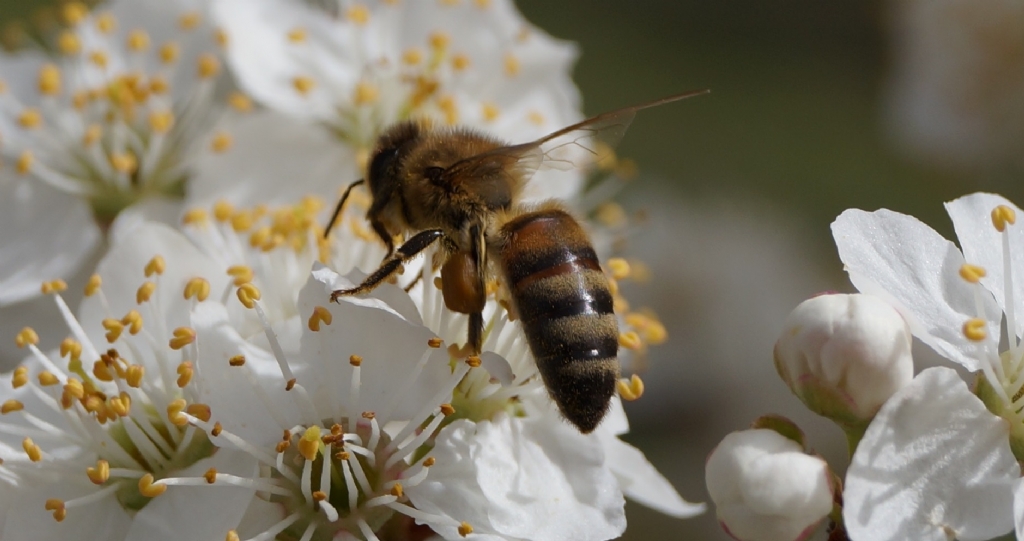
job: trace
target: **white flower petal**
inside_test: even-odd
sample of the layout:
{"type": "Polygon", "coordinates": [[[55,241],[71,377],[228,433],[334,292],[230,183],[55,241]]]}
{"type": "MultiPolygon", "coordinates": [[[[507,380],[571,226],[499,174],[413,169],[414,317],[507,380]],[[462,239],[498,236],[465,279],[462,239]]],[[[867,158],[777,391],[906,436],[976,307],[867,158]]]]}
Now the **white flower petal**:
{"type": "Polygon", "coordinates": [[[95,492],[95,487],[72,483],[62,480],[54,483],[19,487],[9,505],[5,505],[0,512],[6,515],[0,537],[5,541],[66,541],[70,539],[120,540],[125,538],[132,519],[115,498],[104,498],[83,508],[69,509],[66,518],[60,522],[56,522],[50,512],[45,509],[46,499],[59,498],[66,501],[95,492]]]}
{"type": "Polygon", "coordinates": [[[1024,478],[1015,481],[1013,492],[1014,492],[1013,509],[1015,528],[1016,539],[1024,539],[1024,478]]]}
{"type": "Polygon", "coordinates": [[[975,348],[962,333],[962,326],[968,319],[983,316],[989,321],[990,332],[998,332],[1001,312],[989,294],[981,296],[985,314],[976,314],[975,290],[959,276],[959,269],[965,262],[963,256],[954,244],[944,239],[929,227],[913,217],[883,209],[872,213],[851,209],[841,214],[832,225],[833,236],[852,283],[861,291],[887,299],[906,317],[914,335],[947,358],[973,371],[979,368],[978,361],[970,354],[975,348]]]}
{"type": "Polygon", "coordinates": [[[651,464],[640,450],[612,436],[601,438],[606,453],[608,466],[619,482],[620,486],[626,497],[645,506],[676,518],[689,518],[706,512],[706,504],[696,504],[685,501],[663,475],[651,464]]]}
{"type": "Polygon", "coordinates": [[[985,540],[1005,533],[1013,528],[1013,487],[1022,473],[1009,447],[1008,427],[1006,421],[991,414],[951,368],[931,368],[920,373],[912,383],[897,393],[882,407],[859,444],[847,473],[844,494],[844,520],[851,539],[877,541],[927,540],[946,541],[954,537],[963,541],[985,540]]]}
{"type": "Polygon", "coordinates": [[[0,244],[0,307],[39,295],[42,281],[60,278],[68,278],[97,246],[100,240],[100,232],[93,220],[89,206],[79,198],[66,194],[39,182],[0,176],[0,231],[4,232],[0,244]]]}
{"type": "MultiPolygon", "coordinates": [[[[609,539],[619,536],[625,528],[622,495],[614,478],[604,464],[604,454],[596,439],[584,436],[566,423],[534,418],[514,418],[502,415],[493,421],[476,423],[461,419],[442,430],[431,454],[436,460],[426,481],[406,491],[413,504],[424,511],[443,514],[468,523],[481,533],[492,533],[503,537],[538,541],[573,539],[609,539]]],[[[438,532],[451,540],[457,535],[453,527],[440,528],[438,532]]]]}

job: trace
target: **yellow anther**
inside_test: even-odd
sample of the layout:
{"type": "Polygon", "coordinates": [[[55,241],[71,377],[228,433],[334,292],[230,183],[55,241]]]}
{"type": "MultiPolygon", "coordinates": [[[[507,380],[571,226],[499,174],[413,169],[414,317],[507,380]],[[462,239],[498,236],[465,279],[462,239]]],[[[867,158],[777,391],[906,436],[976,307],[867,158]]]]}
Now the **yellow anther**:
{"type": "Polygon", "coordinates": [[[196,334],[194,330],[187,327],[178,327],[173,332],[173,338],[169,340],[169,346],[174,350],[179,350],[192,343],[195,341],[196,334]]]}
{"type": "Polygon", "coordinates": [[[358,26],[362,26],[368,23],[370,16],[370,11],[364,6],[360,4],[354,4],[346,12],[346,19],[358,26]]]}
{"type": "Polygon", "coordinates": [[[217,472],[216,468],[210,468],[205,472],[203,476],[208,484],[214,484],[216,480],[217,472]]]}
{"type": "Polygon", "coordinates": [[[493,121],[497,119],[500,113],[500,111],[498,107],[492,103],[487,102],[482,105],[482,113],[484,120],[489,122],[493,121]]]}
{"type": "Polygon", "coordinates": [[[119,416],[122,417],[128,416],[130,412],[130,398],[126,393],[118,397],[113,397],[109,399],[109,404],[112,411],[119,416]]]}
{"type": "Polygon", "coordinates": [[[308,428],[298,441],[298,449],[300,454],[308,461],[313,461],[319,453],[321,433],[319,426],[314,425],[308,428]]]}
{"type": "Polygon", "coordinates": [[[963,333],[968,340],[979,342],[985,340],[987,336],[987,323],[985,320],[978,318],[972,318],[965,322],[962,329],[963,333]]]}
{"type": "Polygon", "coordinates": [[[233,140],[230,134],[221,131],[216,133],[211,141],[210,147],[213,152],[222,153],[230,149],[233,144],[233,140]]]}
{"type": "Polygon", "coordinates": [[[431,467],[436,463],[436,459],[433,457],[427,457],[422,463],[424,467],[431,467]]]}
{"type": "Polygon", "coordinates": [[[234,213],[234,209],[230,202],[223,200],[219,200],[214,203],[213,210],[214,216],[217,221],[224,222],[229,221],[234,213]]]}
{"type": "Polygon", "coordinates": [[[617,280],[621,280],[627,278],[631,273],[630,265],[626,259],[615,257],[608,260],[607,264],[612,277],[617,280]]]}
{"type": "Polygon", "coordinates": [[[42,455],[41,448],[33,442],[31,438],[27,437],[23,439],[22,447],[32,462],[38,462],[42,460],[42,455]]]}
{"type": "Polygon", "coordinates": [[[458,123],[458,110],[454,98],[449,95],[440,98],[437,102],[437,106],[445,114],[445,122],[449,125],[453,125],[458,123]]]}
{"type": "Polygon", "coordinates": [[[530,122],[538,126],[542,126],[546,121],[544,116],[538,111],[535,110],[528,113],[527,117],[530,122]]]}
{"type": "Polygon", "coordinates": [[[619,344],[624,348],[631,350],[638,350],[642,348],[643,344],[638,334],[634,331],[628,331],[619,335],[619,344]]]}
{"type": "Polygon", "coordinates": [[[15,389],[19,388],[25,385],[28,381],[28,369],[23,366],[18,366],[14,371],[12,375],[12,387],[15,389]]]}
{"type": "Polygon", "coordinates": [[[127,326],[131,335],[135,335],[142,330],[143,320],[140,313],[136,310],[133,309],[128,312],[121,321],[126,326],[127,326]]]}
{"type": "Polygon", "coordinates": [[[618,393],[623,400],[630,401],[636,400],[642,396],[644,391],[644,384],[637,374],[633,374],[629,380],[624,378],[617,380],[616,385],[618,393]]]}
{"type": "Polygon", "coordinates": [[[459,53],[453,56],[452,61],[452,68],[456,71],[462,71],[468,68],[472,64],[470,59],[467,55],[459,53]]]}
{"type": "Polygon", "coordinates": [[[147,49],[150,44],[150,39],[148,34],[143,30],[137,29],[132,31],[128,34],[127,43],[129,49],[134,52],[141,52],[147,49]]]}
{"type": "Polygon", "coordinates": [[[82,344],[73,338],[68,337],[62,341],[59,348],[60,356],[69,358],[69,360],[75,360],[80,358],[82,351],[82,344]]]}
{"type": "Polygon", "coordinates": [[[663,324],[656,320],[652,320],[642,331],[644,340],[651,345],[658,345],[664,343],[667,339],[667,331],[663,324]]]}
{"type": "Polygon", "coordinates": [[[96,360],[93,366],[93,374],[99,381],[110,382],[114,380],[114,374],[111,370],[109,365],[102,360],[96,360]]]}
{"type": "Polygon", "coordinates": [[[233,214],[230,219],[232,229],[236,232],[240,233],[246,231],[252,227],[255,219],[253,213],[249,211],[240,211],[233,214]]]}
{"type": "Polygon", "coordinates": [[[70,396],[76,399],[82,399],[85,395],[85,388],[80,380],[73,378],[69,378],[67,383],[63,386],[63,390],[70,396]]]}
{"type": "Polygon", "coordinates": [[[38,76],[38,89],[41,94],[51,96],[59,94],[61,87],[61,71],[53,64],[48,63],[41,66],[38,76]]]}
{"type": "Polygon", "coordinates": [[[179,388],[184,388],[190,382],[194,372],[192,362],[186,361],[179,364],[176,371],[179,377],[177,378],[176,383],[179,388]]]}
{"type": "Polygon", "coordinates": [[[226,47],[229,41],[229,35],[223,28],[217,27],[214,32],[214,39],[218,46],[222,48],[226,47]]]}
{"type": "Polygon", "coordinates": [[[144,268],[144,274],[146,278],[151,277],[153,274],[162,275],[166,268],[166,263],[164,259],[161,255],[155,255],[146,265],[144,268]]]}
{"type": "Polygon", "coordinates": [[[466,358],[466,364],[473,368],[480,367],[482,363],[481,357],[475,355],[471,355],[466,358]]]}
{"type": "Polygon", "coordinates": [[[116,27],[117,22],[113,15],[109,13],[104,13],[96,17],[96,27],[101,33],[108,34],[112,32],[116,27]]]}
{"type": "Polygon", "coordinates": [[[33,129],[42,125],[42,116],[38,109],[34,108],[25,108],[18,116],[18,123],[22,128],[29,129],[33,129]]]}
{"type": "Polygon", "coordinates": [[[430,348],[437,349],[441,347],[443,343],[442,339],[438,337],[430,338],[427,343],[430,348]]]}
{"type": "Polygon", "coordinates": [[[423,53],[417,48],[408,48],[403,54],[402,59],[405,64],[410,65],[414,65],[418,64],[422,61],[423,57],[423,53]]]}
{"type": "Polygon", "coordinates": [[[201,21],[201,14],[197,11],[191,11],[183,14],[179,17],[178,24],[182,30],[191,30],[197,27],[201,21]]]}
{"type": "Polygon", "coordinates": [[[290,42],[295,43],[300,43],[305,42],[307,38],[307,34],[305,28],[298,27],[294,28],[287,33],[287,38],[290,42]]]}
{"type": "Polygon", "coordinates": [[[109,463],[105,460],[100,459],[97,462],[95,467],[87,467],[87,475],[91,482],[98,485],[104,484],[109,478],[109,463]]]}
{"type": "Polygon", "coordinates": [[[209,216],[206,210],[201,208],[194,208],[185,212],[182,218],[182,223],[195,226],[207,224],[209,220],[209,216]]]}
{"type": "Polygon", "coordinates": [[[223,429],[223,428],[220,422],[215,422],[214,426],[213,427],[210,432],[211,436],[216,437],[220,435],[223,429]]]}
{"type": "Polygon", "coordinates": [[[102,127],[98,124],[91,124],[84,131],[82,142],[84,146],[89,147],[99,141],[103,134],[102,127]]]}
{"type": "Polygon", "coordinates": [[[166,409],[168,420],[176,426],[182,427],[188,425],[188,420],[182,414],[187,405],[184,399],[179,398],[171,402],[166,409]]]}
{"type": "Polygon", "coordinates": [[[150,113],[148,119],[150,127],[153,132],[163,134],[168,132],[174,124],[174,117],[172,112],[168,110],[164,111],[154,111],[150,113]]]}
{"type": "Polygon", "coordinates": [[[61,15],[64,22],[70,26],[78,25],[88,14],[88,7],[82,2],[68,2],[62,6],[61,15]]]}
{"type": "Polygon", "coordinates": [[[78,54],[81,50],[81,43],[78,37],[74,32],[65,30],[61,32],[57,40],[57,48],[62,54],[69,55],[78,54]]]}
{"type": "Polygon", "coordinates": [[[509,77],[513,77],[517,75],[521,70],[521,66],[519,61],[517,57],[510,53],[507,53],[504,58],[504,68],[505,74],[509,77]]]}
{"type": "Polygon", "coordinates": [[[361,356],[353,354],[354,355],[350,355],[349,361],[351,366],[358,367],[362,365],[363,359],[361,356]]]}
{"type": "Polygon", "coordinates": [[[395,483],[395,485],[390,489],[390,494],[398,498],[402,498],[404,494],[403,486],[399,483],[395,483]]]}
{"type": "Polygon", "coordinates": [[[41,285],[41,292],[44,294],[49,294],[58,293],[66,290],[68,286],[64,280],[61,279],[51,280],[52,281],[43,282],[41,285]]]}
{"type": "Polygon", "coordinates": [[[312,90],[315,85],[315,81],[311,78],[307,76],[295,76],[292,81],[293,86],[298,93],[304,96],[308,94],[312,90]]]}
{"type": "Polygon", "coordinates": [[[128,385],[133,388],[139,388],[144,377],[144,367],[140,365],[131,365],[126,369],[125,379],[128,385]]]}
{"type": "Polygon", "coordinates": [[[184,297],[186,300],[194,298],[201,302],[206,300],[210,293],[210,284],[205,278],[197,277],[189,280],[184,289],[184,297]]]}
{"type": "Polygon", "coordinates": [[[91,275],[84,288],[84,294],[87,298],[95,294],[99,291],[102,284],[102,280],[101,276],[97,274],[91,275]]]}
{"type": "Polygon", "coordinates": [[[240,537],[239,536],[235,530],[229,530],[225,538],[225,541],[240,541],[240,537]]]}
{"type": "Polygon", "coordinates": [[[228,104],[237,111],[243,113],[252,111],[253,105],[251,99],[240,92],[233,92],[228,98],[228,104]]]}
{"type": "Polygon", "coordinates": [[[102,69],[106,68],[108,64],[109,60],[107,55],[104,51],[96,50],[89,53],[89,59],[93,64],[102,69]]]}
{"type": "Polygon", "coordinates": [[[163,484],[158,484],[154,482],[153,474],[147,473],[139,480],[138,485],[139,493],[145,497],[150,498],[154,498],[164,493],[167,489],[167,485],[163,484]]]}
{"type": "Polygon", "coordinates": [[[244,365],[246,361],[244,355],[234,355],[229,360],[229,365],[233,367],[238,367],[244,365]]]}
{"type": "Polygon", "coordinates": [[[126,325],[119,320],[111,318],[105,318],[101,323],[104,328],[107,332],[105,334],[106,339],[109,343],[113,343],[118,340],[126,325]]]}
{"type": "Polygon", "coordinates": [[[137,304],[141,304],[149,300],[156,289],[156,285],[154,282],[146,281],[139,287],[136,294],[136,298],[137,304]]]}
{"type": "Polygon", "coordinates": [[[379,92],[377,88],[374,84],[365,81],[361,81],[356,84],[353,101],[358,106],[362,106],[372,104],[377,100],[379,92]]]}
{"type": "Polygon", "coordinates": [[[21,411],[24,407],[23,403],[15,399],[7,399],[0,407],[0,414],[5,415],[12,412],[21,411]]]}
{"type": "Polygon", "coordinates": [[[472,526],[464,521],[458,526],[457,531],[461,537],[466,537],[474,531],[472,526]]]}
{"type": "Polygon", "coordinates": [[[992,210],[991,214],[991,218],[993,225],[999,232],[1003,232],[1005,229],[1007,224],[1013,225],[1016,219],[1015,212],[1013,209],[1005,205],[999,205],[992,210]]]}
{"type": "Polygon", "coordinates": [[[163,63],[168,64],[173,63],[178,58],[180,51],[178,44],[174,42],[167,42],[160,47],[159,54],[160,58],[163,63]]]}
{"type": "Polygon", "coordinates": [[[446,50],[451,41],[451,38],[447,33],[439,31],[432,33],[429,38],[430,47],[436,51],[441,51],[446,50]]]}
{"type": "Polygon", "coordinates": [[[332,323],[333,317],[329,310],[322,306],[316,306],[308,321],[308,327],[311,331],[318,332],[320,329],[321,322],[326,325],[330,325],[332,323]]]}
{"type": "Polygon", "coordinates": [[[61,383],[58,377],[52,373],[47,371],[43,371],[38,374],[37,378],[41,386],[50,386],[55,385],[61,383]]]}
{"type": "Polygon", "coordinates": [[[195,403],[187,406],[186,411],[191,415],[207,423],[211,419],[212,413],[210,406],[205,404],[195,403]]]}
{"type": "Polygon", "coordinates": [[[374,419],[376,415],[375,412],[371,411],[365,411],[361,413],[361,417],[365,419],[370,420],[374,419]]]}
{"type": "Polygon", "coordinates": [[[276,453],[280,454],[285,452],[291,445],[290,441],[285,440],[277,443],[275,447],[276,453]]]}
{"type": "Polygon", "coordinates": [[[28,173],[31,169],[34,161],[34,156],[30,150],[23,150],[20,155],[16,163],[16,169],[18,173],[23,175],[28,173]]]}
{"type": "Polygon", "coordinates": [[[254,308],[255,304],[261,297],[261,292],[256,286],[251,283],[246,283],[239,287],[237,294],[238,299],[245,307],[250,309],[254,308]]]}
{"type": "Polygon", "coordinates": [[[241,265],[235,265],[227,268],[227,274],[234,278],[233,284],[237,287],[239,287],[252,281],[254,277],[254,272],[249,266],[241,265]]]}
{"type": "Polygon", "coordinates": [[[312,494],[312,499],[316,502],[321,502],[327,499],[327,495],[325,492],[321,491],[314,491],[312,494]]]}
{"type": "Polygon", "coordinates": [[[39,341],[39,335],[30,327],[25,327],[16,335],[15,342],[18,348],[24,348],[30,345],[36,345],[39,341]]]}
{"type": "Polygon", "coordinates": [[[66,518],[67,512],[63,500],[52,498],[45,501],[45,509],[52,512],[52,516],[57,522],[61,522],[66,518]]]}
{"type": "Polygon", "coordinates": [[[455,413],[454,407],[451,404],[445,403],[440,405],[440,409],[441,413],[447,417],[455,413]]]}
{"type": "Polygon", "coordinates": [[[209,78],[215,76],[218,72],[220,67],[220,63],[214,55],[209,53],[204,53],[199,55],[197,63],[197,73],[200,78],[209,78]]]}

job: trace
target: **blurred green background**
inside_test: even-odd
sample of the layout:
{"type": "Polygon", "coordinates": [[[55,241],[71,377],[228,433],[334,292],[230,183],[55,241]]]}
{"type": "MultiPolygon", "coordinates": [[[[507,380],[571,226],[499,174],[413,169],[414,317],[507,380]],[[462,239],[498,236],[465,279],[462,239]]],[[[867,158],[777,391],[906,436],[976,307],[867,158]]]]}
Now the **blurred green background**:
{"type": "MultiPolygon", "coordinates": [[[[589,115],[691,89],[710,88],[713,94],[641,113],[618,150],[639,163],[642,175],[621,197],[629,209],[646,211],[647,225],[636,230],[624,254],[646,260],[654,272],[650,282],[627,289],[630,300],[653,307],[663,318],[671,340],[652,351],[645,397],[626,406],[634,428],[629,437],[690,501],[708,501],[703,480],[704,459],[722,437],[768,412],[792,416],[810,435],[810,442],[841,473],[846,463],[844,438],[836,428],[806,412],[774,374],[771,347],[785,317],[800,301],[823,290],[851,291],[831,241],[829,224],[843,209],[885,207],[915,215],[948,236],[952,232],[940,203],[976,190],[993,190],[1022,202],[1022,184],[999,175],[950,170],[910,160],[898,152],[883,127],[883,92],[891,58],[890,3],[876,1],[750,0],[518,0],[527,18],[552,35],[578,43],[582,54],[575,74],[589,115]]],[[[728,539],[715,522],[713,508],[699,518],[679,521],[630,503],[626,539],[728,539]]],[[[39,2],[0,0],[0,18],[29,17],[39,2]]]]}

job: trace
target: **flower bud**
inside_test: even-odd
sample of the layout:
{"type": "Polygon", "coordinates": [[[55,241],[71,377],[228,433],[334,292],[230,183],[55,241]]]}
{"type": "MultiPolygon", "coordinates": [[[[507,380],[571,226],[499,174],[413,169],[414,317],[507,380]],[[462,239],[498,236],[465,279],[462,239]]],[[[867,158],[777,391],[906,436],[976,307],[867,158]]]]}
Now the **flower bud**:
{"type": "Polygon", "coordinates": [[[891,305],[876,297],[860,294],[826,294],[803,301],[788,317],[774,350],[774,358],[777,371],[790,388],[812,411],[833,420],[849,432],[862,432],[884,402],[912,380],[911,331],[902,316],[891,305]]]}
{"type": "Polygon", "coordinates": [[[826,462],[819,457],[806,454],[800,444],[770,429],[749,429],[728,434],[711,454],[706,464],[705,472],[708,491],[716,506],[717,517],[724,530],[733,538],[743,541],[799,541],[809,538],[821,521],[828,516],[833,507],[833,476],[826,462]]]}

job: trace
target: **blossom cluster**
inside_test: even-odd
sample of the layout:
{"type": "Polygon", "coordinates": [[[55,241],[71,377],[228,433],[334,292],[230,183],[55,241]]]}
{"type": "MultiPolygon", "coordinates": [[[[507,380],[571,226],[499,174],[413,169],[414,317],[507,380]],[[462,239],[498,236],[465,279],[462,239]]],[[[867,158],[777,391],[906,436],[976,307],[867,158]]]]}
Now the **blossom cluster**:
{"type": "MultiPolygon", "coordinates": [[[[415,118],[478,129],[512,142],[531,141],[580,119],[579,97],[569,75],[577,50],[524,21],[510,1],[111,0],[92,9],[74,1],[63,5],[64,27],[50,36],[49,53],[31,48],[0,55],[0,318],[25,356],[20,364],[0,379],[0,539],[277,539],[613,539],[625,530],[625,497],[680,519],[703,513],[704,505],[688,503],[622,435],[630,429],[621,403],[643,393],[640,378],[621,379],[604,422],[585,435],[563,419],[545,389],[521,328],[501,298],[501,283],[488,283],[482,353],[466,356],[467,316],[447,309],[435,265],[442,253],[429,250],[394,282],[332,304],[330,292],[351,287],[377,268],[387,251],[365,220],[372,196],[355,188],[330,236],[324,230],[340,188],[363,174],[379,133],[395,122],[415,118]],[[57,320],[31,327],[13,324],[27,302],[52,302],[57,320]]],[[[524,188],[523,201],[562,198],[580,214],[597,209],[594,243],[602,253],[614,209],[582,196],[583,174],[539,171],[524,188]]],[[[626,260],[604,258],[625,358],[665,339],[665,329],[652,315],[630,311],[616,284],[631,274],[626,260]]]]}

